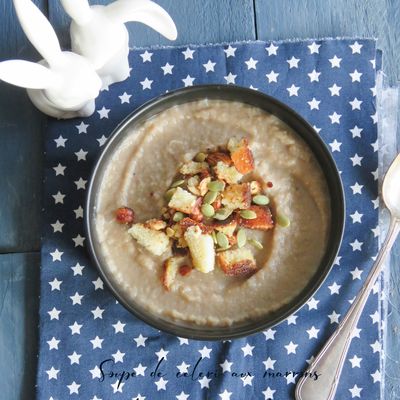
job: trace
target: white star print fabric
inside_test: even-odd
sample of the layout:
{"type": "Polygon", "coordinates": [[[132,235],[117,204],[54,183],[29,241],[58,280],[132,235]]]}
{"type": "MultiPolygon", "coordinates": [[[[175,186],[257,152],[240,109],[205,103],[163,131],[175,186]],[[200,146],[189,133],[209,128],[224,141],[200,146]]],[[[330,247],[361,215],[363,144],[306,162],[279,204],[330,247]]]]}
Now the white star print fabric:
{"type": "MultiPolygon", "coordinates": [[[[128,399],[141,400],[170,399],[187,400],[214,399],[222,400],[265,399],[285,400],[293,398],[295,383],[346,313],[367,275],[377,251],[378,221],[377,179],[378,154],[375,91],[376,67],[380,65],[374,41],[361,39],[288,42],[259,42],[222,45],[132,50],[130,54],[131,76],[125,81],[106,88],[97,100],[95,113],[89,118],[64,121],[50,120],[46,135],[44,217],[42,253],[40,323],[40,348],[37,387],[38,400],[79,398],[91,400],[128,399]],[[175,337],[158,331],[133,317],[111,296],[86,254],[83,224],[83,211],[85,192],[93,163],[111,132],[122,119],[144,102],[168,91],[187,86],[207,83],[234,84],[253,88],[274,96],[296,110],[315,127],[331,151],[341,173],[346,197],[347,215],[344,239],[333,269],[322,286],[303,308],[277,326],[253,336],[226,342],[202,342],[175,337]]],[[[380,386],[381,325],[378,281],[374,288],[353,337],[338,390],[337,399],[379,398],[380,386]]]]}

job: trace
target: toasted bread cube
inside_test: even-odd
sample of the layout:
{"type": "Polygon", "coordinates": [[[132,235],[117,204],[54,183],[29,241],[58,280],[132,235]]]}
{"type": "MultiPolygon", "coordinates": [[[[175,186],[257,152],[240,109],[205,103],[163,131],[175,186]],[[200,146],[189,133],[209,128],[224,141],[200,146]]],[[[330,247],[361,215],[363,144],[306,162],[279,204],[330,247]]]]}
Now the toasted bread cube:
{"type": "Polygon", "coordinates": [[[172,256],[165,261],[163,267],[162,283],[164,287],[169,291],[175,279],[180,267],[183,262],[185,258],[184,256],[172,256]]]}
{"type": "Polygon", "coordinates": [[[199,227],[201,229],[202,233],[207,234],[211,233],[213,231],[213,227],[209,225],[206,225],[200,222],[188,217],[186,217],[179,222],[181,229],[183,233],[190,227],[195,226],[199,227]]]}
{"type": "Polygon", "coordinates": [[[200,192],[198,188],[199,182],[200,184],[200,179],[198,175],[196,175],[188,179],[187,186],[188,190],[193,194],[197,196],[200,196],[200,192]]]}
{"type": "Polygon", "coordinates": [[[189,161],[184,164],[180,168],[179,172],[184,175],[195,175],[205,170],[208,170],[209,166],[206,162],[201,162],[189,161]]]}
{"type": "Polygon", "coordinates": [[[207,186],[210,181],[211,183],[211,176],[210,178],[209,176],[204,178],[199,182],[198,189],[200,196],[204,196],[207,192],[208,190],[208,186],[207,186]]]}
{"type": "Polygon", "coordinates": [[[241,184],[236,184],[228,185],[222,194],[222,204],[227,207],[231,209],[246,209],[250,207],[251,203],[251,198],[250,183],[243,183],[241,184]]]}
{"type": "Polygon", "coordinates": [[[184,230],[180,223],[177,223],[173,225],[172,224],[171,228],[174,232],[173,237],[175,240],[176,247],[180,248],[184,248],[188,247],[183,235],[184,235],[184,230]]]}
{"type": "Polygon", "coordinates": [[[157,230],[157,231],[165,229],[167,226],[166,222],[158,219],[150,219],[144,223],[144,226],[150,229],[157,230]]]}
{"type": "Polygon", "coordinates": [[[239,248],[241,249],[229,250],[224,251],[217,254],[217,260],[218,264],[225,274],[229,276],[246,276],[254,273],[257,269],[256,263],[254,257],[252,253],[249,249],[245,248],[239,248]]]}
{"type": "Polygon", "coordinates": [[[168,204],[169,207],[182,212],[188,214],[192,213],[196,204],[197,197],[189,192],[179,187],[178,186],[170,200],[168,204]]]}
{"type": "Polygon", "coordinates": [[[189,226],[185,232],[184,237],[188,245],[194,267],[201,272],[206,273],[210,272],[214,269],[215,259],[215,255],[214,242],[211,235],[207,234],[203,234],[199,226],[189,226]]]}
{"type": "Polygon", "coordinates": [[[251,194],[254,195],[260,194],[262,190],[262,186],[260,182],[256,181],[252,181],[251,180],[250,185],[251,194]]]}
{"type": "Polygon", "coordinates": [[[265,206],[252,205],[248,209],[254,211],[257,215],[255,219],[245,219],[241,217],[237,213],[237,221],[240,226],[250,229],[261,230],[268,230],[273,228],[274,224],[271,212],[269,207],[265,206]]]}
{"type": "Polygon", "coordinates": [[[254,170],[254,160],[252,152],[249,147],[247,138],[242,138],[240,141],[236,138],[231,138],[228,142],[228,148],[230,152],[233,163],[237,170],[242,174],[246,174],[254,170]]]}
{"type": "Polygon", "coordinates": [[[221,152],[213,152],[207,155],[206,161],[212,166],[215,166],[219,163],[217,162],[222,162],[227,165],[232,165],[232,161],[229,155],[229,154],[221,152]]]}
{"type": "Polygon", "coordinates": [[[227,223],[222,223],[224,222],[219,223],[215,223],[212,225],[213,227],[216,231],[224,233],[228,238],[232,236],[233,236],[235,230],[237,226],[237,222],[234,220],[232,220],[227,223]]]}
{"type": "Polygon", "coordinates": [[[220,160],[214,168],[214,170],[217,176],[220,180],[224,180],[226,183],[230,184],[234,184],[238,182],[243,176],[236,168],[235,166],[230,166],[225,163],[221,161],[220,160]]]}
{"type": "Polygon", "coordinates": [[[158,256],[170,249],[170,242],[168,236],[164,232],[157,230],[151,229],[142,224],[143,223],[139,223],[132,225],[128,232],[138,243],[151,253],[158,256]]]}

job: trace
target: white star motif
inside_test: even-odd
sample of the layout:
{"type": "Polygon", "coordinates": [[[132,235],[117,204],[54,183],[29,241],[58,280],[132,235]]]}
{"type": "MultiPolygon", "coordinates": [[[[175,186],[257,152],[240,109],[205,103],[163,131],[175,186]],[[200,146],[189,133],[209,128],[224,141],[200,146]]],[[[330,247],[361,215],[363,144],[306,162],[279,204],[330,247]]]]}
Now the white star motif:
{"type": "Polygon", "coordinates": [[[221,400],[229,400],[232,394],[232,392],[228,392],[225,388],[224,392],[220,393],[219,396],[221,400]]]}
{"type": "Polygon", "coordinates": [[[205,64],[203,64],[204,69],[205,67],[205,71],[206,73],[210,72],[214,72],[214,68],[216,64],[217,63],[210,61],[212,60],[207,60],[209,61],[205,64]]]}
{"type": "Polygon", "coordinates": [[[373,383],[380,382],[381,382],[381,374],[379,370],[377,370],[372,374],[370,374],[373,379],[373,383]]]}
{"type": "Polygon", "coordinates": [[[63,194],[59,191],[54,195],[51,196],[54,198],[55,204],[63,204],[64,202],[65,195],[63,194]]]}
{"type": "Polygon", "coordinates": [[[318,308],[318,306],[317,306],[319,302],[319,300],[316,300],[313,296],[307,303],[307,304],[309,308],[309,310],[315,309],[316,311],[318,308]]]}
{"type": "Polygon", "coordinates": [[[266,330],[268,331],[263,331],[264,335],[265,335],[265,339],[266,341],[270,340],[274,340],[275,338],[274,336],[276,332],[276,330],[274,330],[270,328],[270,329],[266,330]]]}
{"type": "Polygon", "coordinates": [[[76,383],[74,380],[70,385],[67,385],[68,388],[70,392],[69,393],[70,395],[74,393],[77,394],[79,394],[79,389],[81,385],[76,383]]]}
{"type": "Polygon", "coordinates": [[[280,46],[275,46],[272,42],[266,49],[267,53],[268,51],[268,56],[275,55],[277,55],[277,51],[279,47],[280,46]]]}
{"type": "Polygon", "coordinates": [[[145,89],[151,90],[151,86],[153,82],[151,79],[150,81],[147,77],[142,81],[140,83],[142,86],[142,90],[147,90],[145,89]]]}
{"type": "Polygon", "coordinates": [[[50,282],[49,283],[51,287],[51,291],[55,290],[59,290],[60,292],[60,286],[62,282],[62,281],[57,280],[57,278],[54,278],[54,280],[50,282]]]}
{"type": "Polygon", "coordinates": [[[60,340],[58,340],[54,337],[49,341],[47,341],[47,342],[49,346],[49,350],[55,349],[58,350],[58,345],[60,342],[60,340]]]}
{"type": "Polygon", "coordinates": [[[288,88],[286,90],[288,91],[289,95],[289,97],[296,96],[298,96],[298,92],[300,88],[301,87],[298,87],[293,84],[288,88]]]}
{"type": "Polygon", "coordinates": [[[79,293],[77,292],[72,296],[70,296],[70,298],[72,301],[72,305],[78,304],[81,305],[81,301],[84,296],[85,295],[79,295],[79,293]]]}
{"type": "Polygon", "coordinates": [[[231,372],[231,367],[233,364],[233,362],[229,362],[226,358],[225,361],[223,363],[219,364],[222,369],[223,374],[225,372],[231,372]]]}
{"type": "Polygon", "coordinates": [[[372,115],[371,116],[371,117],[373,121],[374,124],[377,124],[378,120],[378,115],[376,112],[372,115]]]}
{"type": "Polygon", "coordinates": [[[163,357],[165,361],[166,359],[167,361],[167,355],[169,352],[170,351],[165,351],[162,347],[159,352],[155,352],[156,356],[157,354],[158,360],[159,362],[163,357]]]}
{"type": "Polygon", "coordinates": [[[360,79],[362,75],[362,73],[358,72],[356,68],[354,71],[354,72],[349,74],[352,80],[352,82],[360,82],[360,79]]]}
{"type": "Polygon", "coordinates": [[[176,399],[179,400],[187,400],[189,397],[189,395],[182,391],[179,395],[176,396],[176,399]]]}
{"type": "Polygon", "coordinates": [[[334,57],[330,59],[329,60],[330,64],[331,62],[331,68],[340,68],[340,63],[342,59],[337,57],[335,54],[334,57]]]}
{"type": "Polygon", "coordinates": [[[86,187],[86,185],[87,181],[82,179],[82,177],[79,177],[81,178],[77,181],[74,181],[75,184],[77,188],[77,190],[82,189],[84,190],[86,187]]]}
{"type": "Polygon", "coordinates": [[[65,149],[65,144],[68,139],[64,138],[60,135],[57,139],[54,139],[57,148],[60,147],[64,147],[65,149]]]}
{"type": "Polygon", "coordinates": [[[83,121],[78,125],[76,125],[76,127],[78,130],[78,134],[85,133],[87,133],[87,129],[89,126],[89,124],[85,124],[83,121]]]}
{"type": "Polygon", "coordinates": [[[296,344],[291,341],[290,342],[289,344],[284,346],[286,348],[288,356],[290,354],[296,354],[296,349],[298,346],[298,344],[296,344]]]}
{"type": "Polygon", "coordinates": [[[377,168],[376,170],[371,172],[371,173],[373,176],[374,180],[378,180],[379,174],[379,169],[377,168]]]}
{"type": "Polygon", "coordinates": [[[321,101],[319,101],[314,98],[312,100],[307,102],[310,107],[310,110],[317,109],[315,110],[319,110],[319,103],[320,105],[321,101]]]}
{"type": "Polygon", "coordinates": [[[78,208],[74,210],[75,216],[76,219],[81,218],[83,218],[83,209],[80,205],[78,208]]]}
{"type": "Polygon", "coordinates": [[[338,314],[334,311],[333,310],[332,314],[328,315],[329,320],[330,318],[330,322],[331,324],[334,323],[339,323],[339,320],[340,314],[338,314]]]}
{"type": "Polygon", "coordinates": [[[80,329],[81,329],[83,325],[78,324],[76,320],[74,323],[74,324],[69,326],[69,327],[71,330],[71,335],[78,334],[80,334],[80,329]]]}
{"type": "Polygon", "coordinates": [[[357,280],[361,280],[361,275],[363,271],[359,269],[358,268],[357,266],[354,270],[350,271],[350,272],[352,276],[352,280],[359,279],[357,280]]]}
{"type": "Polygon", "coordinates": [[[254,346],[252,346],[248,343],[247,342],[246,346],[242,347],[241,349],[243,352],[244,356],[250,355],[251,356],[253,355],[252,350],[253,352],[254,346]]]}
{"type": "Polygon", "coordinates": [[[274,370],[274,365],[276,361],[277,360],[272,360],[269,356],[268,359],[264,361],[263,362],[264,366],[265,364],[265,370],[272,369],[270,370],[274,370]]]}
{"type": "Polygon", "coordinates": [[[288,325],[294,324],[295,325],[296,325],[296,321],[297,317],[296,315],[292,315],[288,317],[287,320],[286,319],[288,325]]]}
{"type": "Polygon", "coordinates": [[[274,394],[276,391],[277,390],[273,390],[269,387],[267,387],[266,390],[262,391],[262,392],[264,396],[264,400],[273,400],[274,398],[274,394]]]}
{"type": "Polygon", "coordinates": [[[101,370],[97,367],[99,366],[96,366],[91,370],[88,371],[92,374],[92,379],[101,378],[101,370]]]}
{"type": "Polygon", "coordinates": [[[349,390],[351,393],[352,398],[359,397],[360,399],[360,394],[362,390],[362,388],[360,388],[356,385],[354,385],[353,388],[349,389],[349,390]]]}
{"type": "Polygon", "coordinates": [[[235,80],[237,76],[238,75],[234,75],[230,72],[227,76],[224,76],[225,81],[226,79],[227,84],[235,84],[235,80]]]}
{"type": "Polygon", "coordinates": [[[174,67],[174,65],[170,65],[168,62],[163,66],[160,68],[163,70],[163,74],[164,76],[169,74],[171,75],[173,74],[172,71],[174,67]]]}
{"type": "Polygon", "coordinates": [[[335,111],[333,114],[329,115],[330,121],[331,119],[331,124],[336,124],[334,123],[340,124],[340,121],[341,115],[336,113],[335,111]]]}
{"type": "Polygon", "coordinates": [[[321,74],[321,72],[317,72],[315,69],[310,73],[308,73],[309,79],[310,77],[310,82],[315,82],[313,81],[319,82],[319,77],[321,74]]]}
{"type": "Polygon", "coordinates": [[[141,347],[139,346],[145,347],[146,345],[145,343],[148,338],[143,336],[142,335],[141,333],[138,337],[134,338],[134,340],[136,343],[137,347],[141,347]]]}
{"type": "Polygon", "coordinates": [[[91,311],[92,315],[93,313],[94,320],[100,318],[98,319],[102,319],[102,315],[104,311],[104,309],[100,309],[97,305],[96,309],[92,310],[91,311]]]}
{"type": "Polygon", "coordinates": [[[371,145],[373,149],[374,152],[377,152],[379,147],[378,140],[377,140],[373,143],[371,143],[371,145]]]}
{"type": "Polygon", "coordinates": [[[352,110],[361,110],[361,107],[360,107],[362,103],[362,101],[358,100],[356,97],[351,101],[349,102],[350,106],[351,104],[352,110]]]}
{"type": "Polygon", "coordinates": [[[372,66],[373,69],[376,69],[376,61],[377,60],[374,59],[370,60],[370,62],[372,66]]]}
{"type": "Polygon", "coordinates": [[[373,349],[373,353],[378,352],[382,351],[381,350],[381,345],[377,339],[373,344],[370,344],[371,348],[373,349]]]}
{"type": "Polygon", "coordinates": [[[110,109],[106,109],[103,105],[102,109],[97,111],[98,115],[99,113],[100,119],[107,119],[109,118],[108,115],[110,111],[110,109]]]}
{"type": "Polygon", "coordinates": [[[290,374],[285,377],[285,378],[287,382],[287,386],[288,385],[292,383],[295,384],[295,375],[290,374]]]}
{"type": "Polygon", "coordinates": [[[356,368],[355,367],[361,368],[360,365],[361,360],[362,362],[362,358],[357,357],[357,355],[355,355],[350,359],[349,360],[350,364],[351,362],[352,368],[356,368]]]}
{"type": "Polygon", "coordinates": [[[61,261],[61,260],[63,253],[64,252],[61,252],[57,249],[55,249],[55,251],[49,254],[52,256],[52,260],[53,262],[57,261],[61,261]]]}
{"type": "Polygon", "coordinates": [[[79,364],[79,362],[81,355],[82,354],[78,354],[74,351],[71,355],[68,355],[69,360],[70,358],[70,363],[71,365],[76,364],[80,365],[79,364]]]}
{"type": "Polygon", "coordinates": [[[92,281],[93,285],[94,285],[95,291],[99,289],[103,289],[103,282],[100,278],[99,276],[95,281],[92,281]]]}
{"type": "Polygon", "coordinates": [[[315,43],[317,42],[313,42],[312,44],[307,46],[309,49],[310,50],[310,54],[314,54],[314,53],[318,54],[319,52],[319,48],[322,46],[315,43]]]}
{"type": "Polygon", "coordinates": [[[104,135],[100,136],[102,137],[96,139],[98,142],[100,147],[102,147],[105,143],[107,141],[107,137],[104,135]]]}
{"type": "Polygon", "coordinates": [[[340,261],[342,257],[341,256],[337,256],[334,262],[334,265],[338,265],[339,266],[340,265],[340,261]]]}
{"type": "Polygon", "coordinates": [[[379,324],[380,319],[380,315],[377,310],[376,312],[375,310],[375,313],[370,315],[371,320],[372,318],[372,323],[375,324],[375,323],[379,324]]]}
{"type": "Polygon", "coordinates": [[[356,41],[351,45],[348,46],[351,48],[352,52],[352,54],[356,54],[356,53],[360,54],[361,52],[361,48],[364,46],[360,44],[356,41]]]}
{"type": "Polygon", "coordinates": [[[319,329],[317,329],[313,326],[308,330],[305,331],[308,333],[309,337],[309,339],[316,338],[317,340],[318,336],[319,329]]]}
{"type": "Polygon", "coordinates": [[[79,275],[83,276],[82,275],[82,272],[85,267],[80,265],[78,262],[75,266],[71,267],[72,271],[73,269],[74,275],[74,276],[79,275]]]}
{"type": "Polygon", "coordinates": [[[151,60],[153,53],[151,53],[146,50],[144,53],[140,54],[140,58],[141,56],[144,64],[146,62],[150,62],[153,60],[151,60]]]}
{"type": "Polygon", "coordinates": [[[183,345],[188,345],[189,343],[188,339],[186,338],[177,337],[180,343],[178,344],[183,345]]]}
{"type": "Polygon", "coordinates": [[[247,68],[248,70],[252,69],[256,70],[256,65],[258,62],[258,60],[255,60],[251,57],[249,60],[245,61],[246,66],[247,64],[247,68]]]}
{"type": "Polygon", "coordinates": [[[166,390],[166,385],[168,382],[168,380],[164,380],[162,377],[156,382],[154,382],[157,387],[157,391],[164,390],[166,390]]]}
{"type": "Polygon", "coordinates": [[[331,295],[335,294],[339,294],[339,290],[341,286],[342,285],[338,285],[335,281],[332,285],[328,286],[331,295]]]}
{"type": "Polygon", "coordinates": [[[116,353],[112,354],[113,359],[114,357],[114,362],[116,363],[120,362],[123,363],[123,359],[125,355],[125,353],[120,352],[119,348],[116,353]]]}
{"type": "Polygon", "coordinates": [[[46,371],[46,372],[48,375],[48,380],[54,379],[57,380],[57,376],[60,370],[56,370],[52,365],[51,369],[46,371]]]}
{"type": "Polygon", "coordinates": [[[77,161],[86,161],[86,156],[88,153],[89,152],[82,150],[84,149],[81,149],[77,152],[75,152],[76,158],[77,156],[77,161]]]}
{"type": "Polygon", "coordinates": [[[371,229],[372,233],[373,231],[374,237],[378,237],[380,233],[380,228],[378,224],[376,227],[371,229]]]}
{"type": "Polygon", "coordinates": [[[361,248],[363,244],[363,242],[359,242],[356,238],[354,241],[355,242],[350,243],[351,248],[352,246],[353,251],[361,251],[361,248]]]}
{"type": "Polygon", "coordinates": [[[341,147],[342,143],[337,141],[335,138],[334,141],[330,143],[329,144],[330,148],[331,146],[331,151],[333,152],[338,151],[338,152],[342,151],[340,149],[340,145],[341,147]]]}
{"type": "Polygon", "coordinates": [[[137,367],[133,368],[137,376],[145,376],[145,371],[147,368],[148,367],[144,366],[140,363],[139,364],[137,367]]]}
{"type": "Polygon", "coordinates": [[[211,379],[210,379],[205,376],[197,381],[200,383],[201,389],[205,388],[209,388],[209,384],[211,381],[211,379]]]}
{"type": "Polygon", "coordinates": [[[266,76],[268,80],[269,83],[276,82],[277,82],[277,79],[279,75],[279,73],[275,73],[272,69],[271,71],[268,75],[267,73],[266,76]]]}
{"type": "Polygon", "coordinates": [[[291,59],[288,59],[287,62],[289,65],[289,69],[296,68],[298,68],[298,64],[300,60],[301,59],[298,59],[293,56],[292,55],[291,59]]]}
{"type": "Polygon", "coordinates": [[[182,82],[183,82],[185,87],[192,86],[193,86],[193,81],[194,83],[195,78],[190,76],[191,75],[187,75],[187,77],[183,79],[182,78],[182,82]]]}
{"type": "Polygon", "coordinates": [[[356,137],[360,137],[361,139],[361,132],[364,130],[362,129],[357,126],[356,126],[352,129],[350,129],[351,134],[352,132],[352,137],[354,138],[356,137]]]}
{"type": "Polygon", "coordinates": [[[74,238],[72,239],[74,243],[74,247],[83,247],[84,245],[85,238],[83,237],[79,234],[74,238]]]}
{"type": "Polygon", "coordinates": [[[124,333],[124,328],[126,324],[124,324],[120,321],[116,322],[118,323],[112,325],[115,331],[115,334],[121,332],[119,333],[124,333]]]}
{"type": "Polygon", "coordinates": [[[357,211],[354,212],[354,213],[349,216],[352,218],[352,222],[353,224],[356,223],[360,223],[362,222],[361,219],[363,216],[363,214],[362,214],[357,211]]]}
{"type": "Polygon", "coordinates": [[[104,340],[105,339],[101,339],[97,336],[93,339],[89,341],[92,343],[93,349],[100,348],[102,348],[102,343],[104,340]]]}
{"type": "Polygon", "coordinates": [[[125,91],[122,95],[118,96],[120,98],[121,104],[127,103],[128,105],[130,102],[130,98],[133,96],[127,93],[125,91]]]}
{"type": "Polygon", "coordinates": [[[328,88],[331,93],[331,96],[340,96],[340,93],[341,87],[337,86],[336,83],[334,85],[328,88]]]}
{"type": "Polygon", "coordinates": [[[114,394],[118,392],[121,393],[123,393],[123,386],[126,384],[117,380],[116,380],[113,385],[112,383],[111,386],[113,388],[113,392],[114,394]]]}
{"type": "Polygon", "coordinates": [[[141,396],[141,394],[139,394],[132,399],[134,400],[146,400],[146,397],[145,396],[141,396]]]}
{"type": "Polygon", "coordinates": [[[314,356],[311,356],[310,359],[307,359],[306,362],[310,365],[314,360],[315,359],[314,356]]]}
{"type": "Polygon", "coordinates": [[[178,369],[181,374],[188,373],[188,369],[190,366],[190,364],[186,364],[184,361],[178,366],[177,367],[178,369]]]}
{"type": "Polygon", "coordinates": [[[190,50],[192,49],[188,48],[184,51],[182,51],[183,56],[184,54],[184,58],[185,60],[189,59],[193,59],[193,55],[195,52],[195,50],[190,50]]]}
{"type": "Polygon", "coordinates": [[[356,194],[362,194],[362,191],[363,185],[361,185],[356,182],[354,185],[350,186],[351,190],[352,188],[353,195],[356,194]]]}
{"type": "Polygon", "coordinates": [[[361,166],[361,161],[363,158],[364,157],[360,157],[357,153],[352,157],[350,159],[352,162],[353,167],[357,165],[361,166]]]}
{"type": "Polygon", "coordinates": [[[53,168],[57,177],[59,175],[64,175],[64,172],[66,168],[67,167],[63,166],[59,163],[56,167],[53,167],[53,168]]]}
{"type": "Polygon", "coordinates": [[[205,346],[200,350],[197,351],[201,354],[202,359],[203,358],[210,358],[210,353],[212,352],[212,348],[208,348],[205,346]]]}
{"type": "Polygon", "coordinates": [[[53,233],[60,232],[62,232],[62,229],[63,227],[65,225],[58,220],[53,224],[51,224],[51,225],[53,229],[53,233]]]}
{"type": "Polygon", "coordinates": [[[55,320],[59,320],[59,316],[61,312],[62,311],[58,310],[54,307],[53,308],[51,311],[48,311],[49,317],[50,315],[50,320],[57,319],[55,320]]]}

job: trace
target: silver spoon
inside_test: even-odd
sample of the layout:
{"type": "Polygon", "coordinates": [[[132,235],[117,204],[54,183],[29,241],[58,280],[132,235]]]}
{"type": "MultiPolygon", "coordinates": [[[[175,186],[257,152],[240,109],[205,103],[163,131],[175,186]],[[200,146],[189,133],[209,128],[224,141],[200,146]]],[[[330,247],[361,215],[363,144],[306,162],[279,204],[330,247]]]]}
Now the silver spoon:
{"type": "Polygon", "coordinates": [[[303,376],[298,382],[296,387],[295,396],[296,400],[332,400],[336,392],[339,380],[343,366],[352,337],[352,333],[358,322],[363,309],[372,287],[381,271],[382,264],[386,256],[391,249],[400,230],[400,153],[393,162],[387,172],[383,182],[382,192],[383,200],[390,213],[390,226],[385,240],[373,266],[365,282],[350,309],[328,341],[320,351],[315,359],[310,365],[307,371],[312,372],[316,371],[320,375],[316,381],[303,376]]]}

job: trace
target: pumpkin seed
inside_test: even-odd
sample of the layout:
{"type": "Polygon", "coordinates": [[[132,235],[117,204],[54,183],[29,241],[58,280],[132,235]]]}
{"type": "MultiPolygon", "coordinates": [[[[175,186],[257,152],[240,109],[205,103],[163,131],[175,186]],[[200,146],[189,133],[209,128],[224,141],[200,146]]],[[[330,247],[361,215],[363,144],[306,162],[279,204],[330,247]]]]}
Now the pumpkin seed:
{"type": "Polygon", "coordinates": [[[289,226],[290,225],[290,221],[288,217],[283,214],[277,214],[277,216],[276,220],[278,225],[285,228],[289,226]]]}
{"type": "Polygon", "coordinates": [[[200,153],[197,154],[194,159],[197,162],[204,162],[207,156],[205,153],[200,152],[200,153]]]}
{"type": "Polygon", "coordinates": [[[237,244],[239,248],[244,247],[247,241],[246,234],[244,229],[240,229],[237,234],[237,244]]]}
{"type": "Polygon", "coordinates": [[[249,239],[248,242],[256,248],[260,250],[263,249],[263,245],[258,241],[255,239],[249,239]]]}
{"type": "Polygon", "coordinates": [[[164,195],[166,201],[169,202],[174,194],[176,190],[176,188],[171,188],[167,190],[164,195]]]}
{"type": "Polygon", "coordinates": [[[254,211],[250,210],[241,210],[240,212],[240,216],[245,219],[255,219],[257,218],[257,214],[254,211]]]}
{"type": "Polygon", "coordinates": [[[170,187],[173,188],[175,188],[182,185],[184,182],[185,184],[185,180],[183,179],[179,179],[181,180],[178,180],[172,183],[170,187]]]}
{"type": "Polygon", "coordinates": [[[207,186],[209,190],[215,192],[219,192],[223,190],[225,186],[224,182],[220,181],[210,181],[207,186]]]}
{"type": "Polygon", "coordinates": [[[184,214],[183,213],[178,211],[178,212],[175,213],[173,217],[173,221],[175,222],[179,222],[180,221],[184,218],[184,214]]]}
{"type": "Polygon", "coordinates": [[[257,204],[258,205],[265,205],[269,204],[270,201],[268,197],[264,195],[257,195],[252,198],[253,203],[257,204]]]}
{"type": "Polygon", "coordinates": [[[214,216],[215,219],[220,220],[224,220],[226,219],[232,214],[233,210],[226,208],[222,208],[218,210],[217,210],[214,216]]]}
{"type": "Polygon", "coordinates": [[[203,203],[209,204],[213,203],[216,199],[218,195],[218,192],[214,191],[210,191],[204,196],[203,203]]]}
{"type": "Polygon", "coordinates": [[[202,214],[206,217],[213,217],[215,213],[215,211],[212,205],[206,203],[202,205],[201,210],[202,214]]]}
{"type": "Polygon", "coordinates": [[[218,232],[216,236],[218,245],[222,248],[226,248],[229,247],[229,241],[226,235],[222,232],[218,232]]]}

